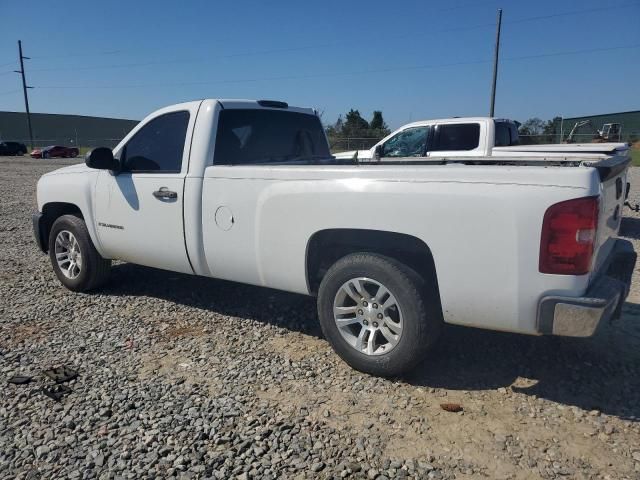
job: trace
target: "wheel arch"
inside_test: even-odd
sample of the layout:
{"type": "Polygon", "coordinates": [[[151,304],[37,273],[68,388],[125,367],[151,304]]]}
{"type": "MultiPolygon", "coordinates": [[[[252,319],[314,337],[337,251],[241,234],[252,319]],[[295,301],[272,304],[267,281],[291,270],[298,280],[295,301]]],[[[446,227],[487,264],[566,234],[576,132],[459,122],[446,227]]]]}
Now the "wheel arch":
{"type": "Polygon", "coordinates": [[[42,206],[42,216],[40,219],[38,227],[42,241],[43,251],[48,252],[48,241],[52,226],[56,219],[64,215],[73,215],[83,219],[84,221],[85,218],[80,208],[73,203],[65,202],[48,202],[42,206]]]}
{"type": "Polygon", "coordinates": [[[361,229],[326,229],[314,233],[307,243],[306,258],[306,275],[308,290],[313,295],[317,294],[320,283],[328,268],[339,259],[351,253],[360,252],[377,253],[394,259],[404,264],[415,272],[424,280],[432,301],[436,302],[441,315],[442,308],[434,258],[430,248],[424,241],[412,235],[388,231],[361,229]]]}

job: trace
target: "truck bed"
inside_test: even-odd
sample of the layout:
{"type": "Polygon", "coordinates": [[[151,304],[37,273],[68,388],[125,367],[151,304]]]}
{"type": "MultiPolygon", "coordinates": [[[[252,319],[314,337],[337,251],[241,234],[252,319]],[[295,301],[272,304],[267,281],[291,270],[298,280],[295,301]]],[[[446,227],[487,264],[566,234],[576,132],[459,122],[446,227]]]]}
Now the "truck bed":
{"type": "MultiPolygon", "coordinates": [[[[595,153],[591,152],[582,154],[573,153],[569,155],[558,152],[540,152],[540,154],[514,155],[503,155],[488,157],[484,156],[472,157],[458,157],[454,156],[448,157],[410,157],[378,160],[374,159],[364,159],[358,160],[358,164],[395,165],[445,165],[450,164],[496,166],[532,166],[555,167],[593,167],[599,172],[601,181],[607,179],[628,167],[631,161],[628,150],[624,150],[616,154],[595,153]]],[[[503,148],[516,148],[514,147],[499,147],[503,148]]]]}
{"type": "Polygon", "coordinates": [[[551,144],[529,145],[519,145],[504,147],[493,147],[492,152],[493,156],[528,154],[545,153],[574,154],[589,154],[612,155],[622,154],[628,149],[628,145],[624,143],[577,143],[575,144],[551,144]]]}

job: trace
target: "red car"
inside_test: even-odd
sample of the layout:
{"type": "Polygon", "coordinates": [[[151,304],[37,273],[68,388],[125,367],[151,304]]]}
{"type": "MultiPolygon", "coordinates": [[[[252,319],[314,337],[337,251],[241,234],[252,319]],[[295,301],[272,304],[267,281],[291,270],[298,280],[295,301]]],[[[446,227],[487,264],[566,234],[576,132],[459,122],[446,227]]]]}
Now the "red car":
{"type": "Polygon", "coordinates": [[[75,147],[55,146],[49,146],[39,149],[34,149],[31,153],[31,158],[54,158],[58,157],[63,158],[76,158],[79,154],[79,149],[75,147]]]}

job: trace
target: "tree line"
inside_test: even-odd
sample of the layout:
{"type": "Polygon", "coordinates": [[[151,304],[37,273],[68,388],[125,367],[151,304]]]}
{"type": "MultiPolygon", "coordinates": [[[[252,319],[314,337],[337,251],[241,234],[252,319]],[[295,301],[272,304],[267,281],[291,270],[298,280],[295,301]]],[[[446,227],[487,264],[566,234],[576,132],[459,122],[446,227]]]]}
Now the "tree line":
{"type": "MultiPolygon", "coordinates": [[[[336,122],[326,126],[327,136],[331,139],[381,139],[391,132],[383,117],[382,111],[375,110],[370,121],[366,120],[357,109],[350,109],[344,116],[340,114],[336,122]]],[[[560,131],[561,117],[555,117],[550,120],[543,120],[537,117],[533,117],[520,124],[518,130],[522,144],[537,144],[558,142],[562,140],[560,131]]]]}
{"type": "Polygon", "coordinates": [[[537,117],[533,117],[520,124],[518,130],[521,143],[526,144],[536,144],[557,143],[561,141],[561,133],[567,134],[569,132],[561,132],[560,127],[562,119],[561,117],[555,117],[551,120],[544,121],[537,117]]]}
{"type": "Polygon", "coordinates": [[[390,133],[390,130],[385,122],[381,111],[374,111],[370,122],[363,118],[358,110],[351,109],[344,117],[340,115],[335,123],[331,124],[326,127],[327,136],[331,138],[360,138],[365,139],[374,138],[378,139],[384,137],[390,133]]]}

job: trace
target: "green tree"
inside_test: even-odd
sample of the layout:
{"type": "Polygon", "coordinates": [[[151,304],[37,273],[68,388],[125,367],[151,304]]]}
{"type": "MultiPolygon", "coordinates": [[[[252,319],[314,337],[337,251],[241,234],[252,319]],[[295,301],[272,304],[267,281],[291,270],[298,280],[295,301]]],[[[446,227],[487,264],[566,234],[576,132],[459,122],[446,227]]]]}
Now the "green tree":
{"type": "Polygon", "coordinates": [[[341,115],[340,114],[337,120],[334,124],[328,125],[326,128],[326,132],[328,137],[337,137],[342,135],[342,131],[344,124],[344,122],[341,115]]]}
{"type": "Polygon", "coordinates": [[[546,123],[538,117],[533,117],[521,124],[519,128],[519,133],[521,144],[534,144],[545,143],[541,136],[544,132],[546,123]]]}
{"type": "Polygon", "coordinates": [[[383,118],[382,112],[380,111],[375,111],[374,110],[372,119],[370,123],[370,129],[373,130],[388,130],[388,127],[383,118]]]}
{"type": "Polygon", "coordinates": [[[350,109],[344,117],[340,115],[335,123],[326,126],[326,131],[332,150],[337,151],[356,148],[363,149],[371,147],[379,139],[391,133],[385,122],[381,111],[374,111],[371,123],[363,118],[358,110],[350,109]]]}
{"type": "Polygon", "coordinates": [[[351,109],[346,115],[346,119],[343,126],[342,131],[342,135],[351,137],[366,136],[366,134],[369,129],[369,123],[363,118],[358,110],[351,109]]]}
{"type": "Polygon", "coordinates": [[[541,135],[544,131],[545,125],[544,121],[537,117],[533,117],[522,123],[519,129],[519,135],[541,135]]]}
{"type": "Polygon", "coordinates": [[[543,129],[544,137],[545,142],[550,143],[561,143],[560,132],[560,126],[562,121],[562,117],[556,116],[551,120],[547,121],[543,129]]]}

